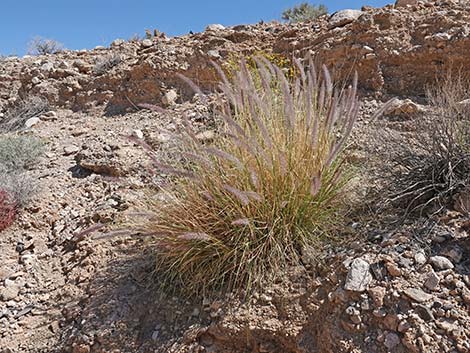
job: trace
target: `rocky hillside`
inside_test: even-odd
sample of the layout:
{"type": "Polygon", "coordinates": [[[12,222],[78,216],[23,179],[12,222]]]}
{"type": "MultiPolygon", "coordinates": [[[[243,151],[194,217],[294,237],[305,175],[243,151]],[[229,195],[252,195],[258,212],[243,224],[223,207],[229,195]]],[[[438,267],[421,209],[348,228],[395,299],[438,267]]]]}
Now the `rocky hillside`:
{"type": "Polygon", "coordinates": [[[143,149],[127,138],[131,135],[146,142],[163,159],[176,148],[173,135],[185,114],[203,141],[214,139],[214,122],[210,103],[205,105],[177,75],[184,74],[210,93],[218,81],[211,60],[226,66],[252,54],[273,55],[279,58],[303,57],[308,53],[331,68],[337,79],[348,79],[353,71],[358,70],[363,103],[355,136],[355,159],[364,163],[371,115],[386,97],[397,95],[402,99],[389,111],[379,127],[399,134],[413,131],[414,122],[429,111],[423,96],[426,86],[448,70],[470,72],[470,4],[466,1],[406,1],[380,8],[342,11],[310,23],[282,24],[274,22],[230,27],[210,24],[204,32],[171,38],[162,34],[140,41],[115,40],[109,48],[99,47],[89,51],[65,51],[52,55],[0,59],[0,123],[20,102],[32,97],[44,97],[50,106],[29,119],[18,134],[40,138],[47,145],[43,157],[27,172],[41,187],[33,201],[23,209],[13,226],[0,233],[0,353],[32,352],[236,352],[470,352],[470,214],[451,207],[431,218],[423,217],[392,225],[384,213],[373,219],[361,215],[344,230],[354,240],[327,250],[321,261],[311,261],[317,255],[305,254],[304,266],[291,268],[284,282],[273,284],[246,300],[237,296],[214,293],[197,299],[163,294],[155,289],[150,239],[122,234],[106,235],[137,215],[149,191],[166,181],[152,170],[143,149]],[[168,108],[165,114],[141,109],[140,104],[154,104],[168,108]]]}
{"type": "Polygon", "coordinates": [[[468,1],[408,1],[414,5],[394,7],[390,5],[380,9],[368,8],[341,11],[330,17],[324,16],[314,23],[305,23],[293,25],[274,23],[262,23],[254,25],[241,25],[229,28],[218,25],[208,26],[205,32],[170,38],[162,34],[140,42],[114,41],[110,48],[98,47],[90,51],[66,51],[57,55],[22,58],[7,58],[0,63],[0,109],[5,108],[20,97],[31,95],[45,96],[55,106],[76,111],[85,111],[95,106],[105,106],[106,111],[111,114],[133,109],[134,105],[145,103],[159,104],[170,89],[178,89],[186,98],[190,92],[176,75],[182,73],[204,87],[211,88],[217,80],[209,61],[223,62],[232,59],[238,55],[247,55],[251,53],[272,52],[288,57],[295,56],[302,57],[309,51],[321,62],[334,69],[338,76],[350,75],[352,68],[359,72],[362,88],[399,95],[420,95],[426,83],[430,83],[448,67],[468,71],[470,64],[468,57],[470,46],[468,1]]]}

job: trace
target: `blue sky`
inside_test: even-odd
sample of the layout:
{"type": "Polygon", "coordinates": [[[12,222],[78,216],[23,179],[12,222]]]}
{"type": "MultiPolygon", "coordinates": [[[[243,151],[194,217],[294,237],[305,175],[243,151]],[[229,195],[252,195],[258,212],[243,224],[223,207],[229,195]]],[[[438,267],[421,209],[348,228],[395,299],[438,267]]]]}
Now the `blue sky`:
{"type": "MultiPolygon", "coordinates": [[[[67,48],[74,49],[92,48],[98,45],[107,45],[116,38],[128,39],[134,34],[144,35],[146,28],[156,28],[170,35],[179,35],[191,31],[198,32],[203,30],[207,24],[218,23],[229,25],[255,23],[262,19],[266,21],[279,18],[282,11],[297,4],[303,0],[238,0],[234,1],[212,0],[201,1],[191,0],[36,0],[2,0],[0,15],[0,55],[22,55],[26,52],[28,43],[33,37],[38,36],[54,39],[63,43],[67,48]]],[[[323,1],[331,12],[346,8],[359,8],[363,5],[382,6],[393,1],[379,0],[323,1]]]]}

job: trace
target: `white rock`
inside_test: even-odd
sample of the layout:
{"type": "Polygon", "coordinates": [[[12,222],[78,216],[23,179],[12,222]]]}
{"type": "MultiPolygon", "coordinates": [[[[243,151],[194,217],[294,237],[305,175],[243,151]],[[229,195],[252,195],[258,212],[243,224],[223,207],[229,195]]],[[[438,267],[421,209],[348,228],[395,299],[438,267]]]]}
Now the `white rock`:
{"type": "Polygon", "coordinates": [[[345,25],[354,21],[358,18],[364,13],[360,10],[346,9],[337,12],[333,14],[329,20],[330,29],[331,28],[332,28],[345,25]]]}
{"type": "Polygon", "coordinates": [[[442,270],[453,269],[454,267],[453,263],[447,258],[443,256],[434,256],[430,258],[430,262],[436,270],[442,270]]]}
{"type": "Polygon", "coordinates": [[[165,94],[162,98],[162,103],[165,105],[170,105],[174,104],[178,97],[177,91],[174,89],[172,89],[165,93],[165,94]]]}
{"type": "Polygon", "coordinates": [[[33,117],[26,120],[25,125],[26,128],[30,128],[34,126],[35,125],[40,122],[40,118],[38,117],[33,117]]]}
{"type": "Polygon", "coordinates": [[[38,84],[42,81],[37,77],[33,77],[31,81],[32,83],[36,85],[37,84],[38,84]]]}
{"type": "Polygon", "coordinates": [[[210,141],[214,140],[215,136],[215,132],[212,130],[208,130],[197,134],[196,137],[199,141],[204,142],[210,141]]]}
{"type": "Polygon", "coordinates": [[[220,54],[218,50],[209,50],[207,53],[209,57],[216,59],[220,58],[221,57],[220,54]]]}
{"type": "Polygon", "coordinates": [[[153,44],[152,40],[148,39],[144,39],[141,43],[141,44],[144,48],[148,48],[152,46],[153,44]]]}
{"type": "Polygon", "coordinates": [[[49,62],[46,63],[41,66],[41,70],[46,71],[52,71],[54,68],[54,64],[49,62]]]}
{"type": "Polygon", "coordinates": [[[220,24],[211,24],[206,27],[206,31],[216,31],[225,30],[225,26],[224,26],[220,24]]]}
{"type": "Polygon", "coordinates": [[[133,136],[139,139],[143,139],[144,137],[144,135],[142,131],[137,129],[133,131],[132,136],[133,136]]]}
{"type": "Polygon", "coordinates": [[[0,301],[7,301],[15,299],[19,294],[20,289],[16,286],[10,286],[8,287],[0,288],[0,301]]]}
{"type": "Polygon", "coordinates": [[[160,133],[156,138],[159,143],[166,143],[172,140],[172,135],[167,133],[160,133]]]}
{"type": "Polygon", "coordinates": [[[441,33],[437,33],[428,38],[428,39],[439,41],[449,41],[452,37],[452,35],[448,33],[442,32],[441,33]]]}
{"type": "Polygon", "coordinates": [[[76,153],[81,149],[78,146],[74,145],[66,145],[64,148],[64,154],[68,156],[69,155],[71,155],[76,153]]]}
{"type": "Polygon", "coordinates": [[[368,286],[372,279],[370,271],[369,272],[370,266],[368,262],[360,258],[357,258],[352,261],[350,270],[349,270],[344,287],[347,290],[361,292],[366,290],[368,286]]]}
{"type": "Polygon", "coordinates": [[[33,254],[24,254],[26,255],[21,255],[20,259],[20,263],[21,263],[28,267],[34,266],[37,260],[37,256],[33,254]]]}
{"type": "Polygon", "coordinates": [[[125,40],[123,39],[115,39],[111,44],[112,47],[119,46],[125,43],[125,40]]]}
{"type": "Polygon", "coordinates": [[[424,265],[427,261],[425,254],[422,252],[417,252],[414,256],[415,263],[418,265],[424,265]]]}

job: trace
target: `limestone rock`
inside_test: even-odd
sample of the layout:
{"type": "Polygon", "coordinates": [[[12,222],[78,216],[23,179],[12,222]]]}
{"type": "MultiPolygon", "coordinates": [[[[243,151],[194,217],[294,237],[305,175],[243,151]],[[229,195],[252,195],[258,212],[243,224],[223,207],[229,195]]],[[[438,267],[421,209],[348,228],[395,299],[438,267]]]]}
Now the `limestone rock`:
{"type": "Polygon", "coordinates": [[[32,117],[25,121],[25,126],[26,128],[30,128],[37,124],[41,121],[39,117],[32,117]]]}
{"type": "Polygon", "coordinates": [[[136,137],[138,139],[142,139],[144,138],[144,134],[143,134],[142,130],[137,129],[132,132],[132,136],[136,137]]]}
{"type": "Polygon", "coordinates": [[[220,59],[221,57],[220,52],[217,50],[209,50],[207,53],[210,58],[215,59],[220,59]]]}
{"type": "Polygon", "coordinates": [[[174,89],[172,89],[167,92],[166,92],[162,98],[162,103],[167,106],[171,105],[175,103],[178,97],[177,91],[174,89]]]}
{"type": "Polygon", "coordinates": [[[389,107],[384,113],[384,115],[389,116],[401,116],[408,117],[423,111],[422,107],[414,102],[410,99],[400,100],[401,99],[396,99],[392,106],[389,107]]]}
{"type": "Polygon", "coordinates": [[[96,149],[91,150],[83,150],[75,155],[75,159],[80,167],[93,173],[117,177],[127,174],[127,170],[114,151],[104,151],[96,149]]]}
{"type": "Polygon", "coordinates": [[[196,137],[199,141],[204,142],[209,142],[215,139],[215,132],[212,130],[207,130],[197,134],[196,137]]]}
{"type": "Polygon", "coordinates": [[[427,262],[426,255],[422,252],[417,252],[414,256],[415,263],[420,266],[425,264],[427,262]]]}
{"type": "Polygon", "coordinates": [[[144,39],[141,43],[142,47],[147,48],[152,47],[153,43],[152,40],[148,39],[144,39]]]}
{"type": "Polygon", "coordinates": [[[402,7],[410,5],[416,5],[418,2],[418,0],[397,0],[395,4],[395,7],[402,7]]]}
{"type": "Polygon", "coordinates": [[[125,40],[123,39],[115,39],[111,44],[112,48],[113,47],[119,46],[125,43],[125,40]]]}
{"type": "Polygon", "coordinates": [[[329,24],[330,28],[339,27],[339,26],[343,26],[352,22],[359,18],[363,13],[362,11],[358,10],[349,9],[345,9],[337,12],[332,15],[329,21],[329,24]]]}
{"type": "Polygon", "coordinates": [[[211,24],[206,27],[206,31],[218,31],[225,30],[225,26],[224,26],[220,24],[211,24]]]}
{"type": "Polygon", "coordinates": [[[409,288],[404,291],[405,295],[411,299],[419,303],[427,301],[431,299],[432,295],[426,293],[420,289],[416,288],[409,288]]]}
{"type": "Polygon", "coordinates": [[[453,263],[447,258],[443,256],[434,256],[430,258],[430,262],[436,270],[442,270],[453,269],[454,267],[453,263]]]}
{"type": "Polygon", "coordinates": [[[435,272],[434,271],[430,271],[427,275],[424,284],[425,287],[430,290],[433,291],[439,288],[439,278],[435,272]]]}
{"type": "Polygon", "coordinates": [[[0,288],[0,300],[5,302],[8,301],[16,299],[16,298],[19,294],[19,293],[20,290],[18,286],[7,286],[9,287],[4,287],[0,288]]]}
{"type": "Polygon", "coordinates": [[[372,276],[369,270],[370,266],[368,262],[360,258],[357,258],[352,261],[350,270],[349,270],[344,287],[347,290],[361,292],[365,291],[368,287],[368,286],[372,279],[372,276]]]}
{"type": "Polygon", "coordinates": [[[64,147],[64,155],[71,155],[77,153],[80,149],[79,147],[75,145],[70,144],[65,146],[64,147]]]}

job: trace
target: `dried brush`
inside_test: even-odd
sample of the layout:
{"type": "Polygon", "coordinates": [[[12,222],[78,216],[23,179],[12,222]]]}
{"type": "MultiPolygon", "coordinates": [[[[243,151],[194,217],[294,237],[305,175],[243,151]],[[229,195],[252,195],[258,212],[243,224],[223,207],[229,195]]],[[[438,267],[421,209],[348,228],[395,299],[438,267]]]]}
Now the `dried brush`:
{"type": "Polygon", "coordinates": [[[389,188],[391,194],[387,201],[392,205],[403,207],[405,217],[414,214],[437,213],[452,204],[455,196],[470,186],[470,107],[460,102],[470,96],[470,81],[462,76],[456,77],[449,73],[444,79],[437,82],[427,90],[427,96],[432,110],[415,122],[417,136],[413,135],[406,137],[401,136],[390,141],[390,154],[391,168],[385,171],[385,176],[389,181],[389,188]]]}

